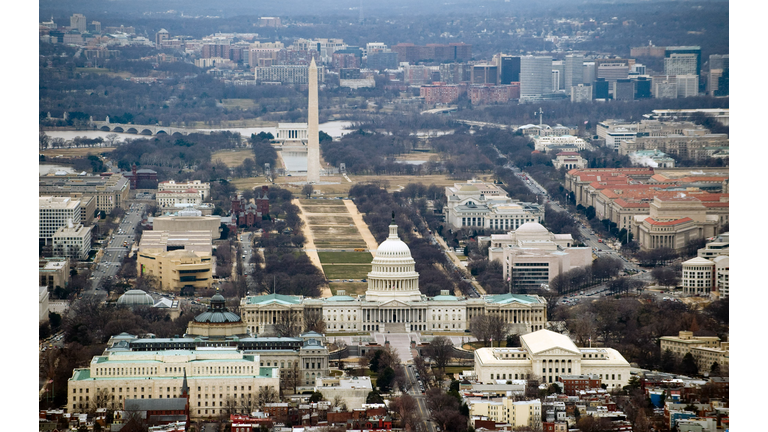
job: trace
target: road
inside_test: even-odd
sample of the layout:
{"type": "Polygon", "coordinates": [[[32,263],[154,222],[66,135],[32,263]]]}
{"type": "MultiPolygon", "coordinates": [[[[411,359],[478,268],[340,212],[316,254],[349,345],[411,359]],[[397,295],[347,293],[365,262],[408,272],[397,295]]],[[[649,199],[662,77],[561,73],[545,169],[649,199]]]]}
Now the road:
{"type": "Polygon", "coordinates": [[[124,258],[134,243],[136,228],[142,218],[142,214],[145,208],[145,204],[134,203],[128,208],[122,218],[116,230],[108,238],[101,257],[92,274],[92,282],[89,289],[82,294],[85,296],[94,296],[102,299],[106,297],[106,293],[101,289],[103,278],[115,277],[121,266],[124,258]]]}
{"type": "Polygon", "coordinates": [[[408,393],[410,395],[416,400],[418,407],[418,412],[422,419],[426,424],[427,432],[435,432],[435,426],[432,420],[430,420],[430,414],[426,404],[426,399],[419,386],[419,381],[415,375],[416,372],[414,367],[411,365],[405,367],[407,381],[408,393]]]}
{"type": "MultiPolygon", "coordinates": [[[[254,269],[254,264],[251,263],[252,254],[259,252],[253,250],[252,244],[253,238],[253,233],[245,231],[240,236],[240,242],[243,253],[243,266],[246,277],[246,283],[247,287],[246,291],[250,292],[255,291],[256,285],[251,275],[254,269]]],[[[254,292],[253,292],[253,294],[259,294],[254,292]]]]}

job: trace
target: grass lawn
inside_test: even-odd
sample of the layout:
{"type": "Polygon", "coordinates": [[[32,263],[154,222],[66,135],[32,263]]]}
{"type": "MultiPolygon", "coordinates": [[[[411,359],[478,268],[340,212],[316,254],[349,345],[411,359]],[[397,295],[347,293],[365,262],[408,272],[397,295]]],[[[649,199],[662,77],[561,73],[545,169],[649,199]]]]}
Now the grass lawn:
{"type": "Polygon", "coordinates": [[[356,226],[350,226],[346,225],[340,226],[316,226],[310,223],[310,227],[313,233],[315,241],[332,241],[357,242],[358,240],[363,241],[358,232],[356,226]]]}
{"type": "Polygon", "coordinates": [[[354,222],[351,216],[346,215],[332,216],[316,216],[308,215],[307,218],[310,225],[344,225],[349,226],[350,224],[354,225],[354,222]]]}
{"type": "MultiPolygon", "coordinates": [[[[324,200],[300,199],[299,201],[302,206],[329,206],[331,205],[336,206],[340,206],[345,207],[343,200],[324,200]]],[[[317,185],[314,186],[317,187],[317,185]]]]}
{"type": "Polygon", "coordinates": [[[227,108],[234,108],[247,109],[251,108],[255,105],[253,99],[223,99],[222,104],[227,108]]]}
{"type": "Polygon", "coordinates": [[[368,283],[358,282],[330,282],[329,286],[333,295],[337,295],[337,290],[345,290],[347,296],[363,295],[368,287],[368,283]]]}
{"type": "Polygon", "coordinates": [[[459,374],[465,370],[470,370],[474,368],[471,366],[448,366],[444,369],[446,374],[451,373],[458,375],[459,374]]]}
{"type": "Polygon", "coordinates": [[[319,259],[323,264],[332,263],[361,263],[370,264],[373,259],[372,254],[368,252],[318,252],[319,259]]]}
{"type": "Polygon", "coordinates": [[[235,150],[223,150],[215,152],[211,155],[211,161],[221,160],[226,166],[232,168],[241,165],[244,159],[249,158],[253,159],[254,157],[253,151],[250,149],[239,149],[235,150]]]}
{"type": "Polygon", "coordinates": [[[364,279],[371,270],[371,265],[323,265],[323,270],[327,279],[331,280],[334,279],[364,279]]]}
{"type": "Polygon", "coordinates": [[[302,205],[306,215],[321,213],[349,214],[347,208],[343,206],[308,206],[302,205]]]}
{"type": "Polygon", "coordinates": [[[461,261],[467,261],[468,259],[468,257],[464,255],[457,255],[457,258],[461,261]]]}

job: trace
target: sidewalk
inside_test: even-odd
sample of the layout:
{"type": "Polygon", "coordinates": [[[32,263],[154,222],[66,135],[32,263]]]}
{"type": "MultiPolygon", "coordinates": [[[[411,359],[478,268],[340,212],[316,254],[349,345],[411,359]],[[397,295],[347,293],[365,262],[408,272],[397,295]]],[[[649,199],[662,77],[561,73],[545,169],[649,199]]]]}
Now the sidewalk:
{"type": "Polygon", "coordinates": [[[378,249],[378,244],[364,221],[355,204],[352,200],[343,200],[343,201],[357,228],[366,244],[369,251],[373,252],[378,249]]]}
{"type": "MultiPolygon", "coordinates": [[[[305,242],[303,250],[306,253],[310,260],[321,272],[325,276],[321,262],[318,255],[316,246],[313,240],[313,234],[299,199],[294,198],[292,201],[300,210],[299,216],[304,225],[305,242]]],[[[332,293],[328,285],[326,284],[321,287],[321,297],[324,298],[331,297],[332,293]]]]}

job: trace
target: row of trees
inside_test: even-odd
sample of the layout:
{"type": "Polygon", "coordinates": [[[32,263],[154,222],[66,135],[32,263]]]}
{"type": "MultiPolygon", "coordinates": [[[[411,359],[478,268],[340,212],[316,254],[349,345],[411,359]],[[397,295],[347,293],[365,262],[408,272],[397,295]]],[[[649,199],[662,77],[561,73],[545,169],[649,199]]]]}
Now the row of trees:
{"type": "Polygon", "coordinates": [[[557,309],[554,320],[565,321],[571,335],[579,345],[586,346],[590,341],[617,349],[630,362],[634,362],[643,368],[662,370],[661,354],[658,339],[663,336],[677,335],[680,330],[690,330],[701,336],[718,336],[724,340],[728,332],[728,300],[718,300],[702,310],[677,302],[656,302],[649,298],[638,299],[630,297],[615,298],[611,297],[604,297],[592,302],[582,303],[574,307],[557,309]]]}
{"type": "MultiPolygon", "coordinates": [[[[395,214],[395,221],[398,226],[398,231],[401,239],[408,244],[415,262],[416,270],[420,275],[420,289],[422,293],[431,296],[438,295],[441,290],[448,289],[457,286],[464,292],[468,292],[469,288],[461,279],[460,275],[450,270],[452,267],[445,255],[438,246],[430,242],[428,228],[421,217],[419,209],[426,209],[426,196],[415,200],[397,192],[390,194],[379,185],[372,184],[357,184],[350,189],[349,196],[353,198],[359,211],[365,215],[364,219],[377,241],[382,242],[388,235],[393,210],[395,214]]],[[[409,192],[415,190],[410,187],[409,192]]]]}

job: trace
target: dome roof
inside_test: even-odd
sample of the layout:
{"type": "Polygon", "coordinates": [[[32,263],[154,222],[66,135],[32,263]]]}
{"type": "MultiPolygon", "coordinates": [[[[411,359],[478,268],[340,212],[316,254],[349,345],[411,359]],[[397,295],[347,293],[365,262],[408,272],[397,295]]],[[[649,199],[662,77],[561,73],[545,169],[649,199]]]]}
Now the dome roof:
{"type": "Polygon", "coordinates": [[[118,305],[129,306],[135,306],[144,305],[153,306],[155,302],[153,298],[143,290],[128,290],[122,295],[118,298],[117,303],[118,305]]]}
{"type": "Polygon", "coordinates": [[[240,316],[228,310],[225,305],[226,301],[224,297],[219,293],[217,288],[217,293],[211,298],[209,307],[207,311],[195,317],[195,322],[202,323],[237,323],[241,322],[240,316]]]}
{"type": "Polygon", "coordinates": [[[228,311],[207,311],[195,317],[195,322],[206,323],[233,323],[241,321],[240,317],[236,314],[228,311]]]}
{"type": "Polygon", "coordinates": [[[521,234],[547,234],[550,232],[546,228],[539,223],[535,222],[526,222],[519,227],[514,233],[521,234]]]}
{"type": "Polygon", "coordinates": [[[389,238],[380,244],[376,252],[376,257],[409,257],[411,256],[409,247],[401,240],[398,238],[395,239],[389,238]]]}

